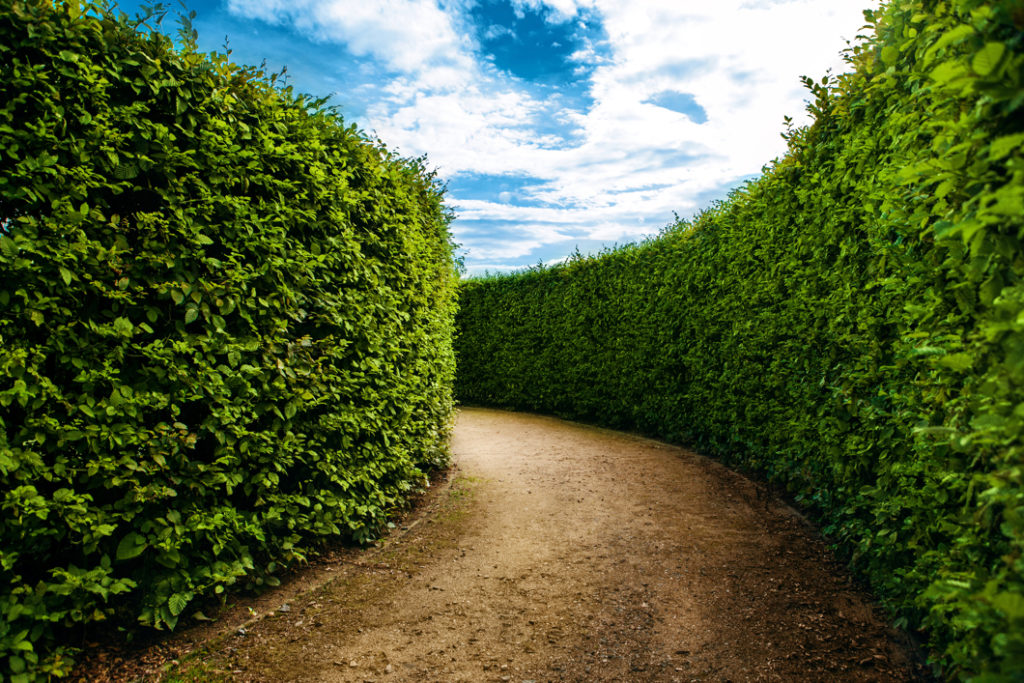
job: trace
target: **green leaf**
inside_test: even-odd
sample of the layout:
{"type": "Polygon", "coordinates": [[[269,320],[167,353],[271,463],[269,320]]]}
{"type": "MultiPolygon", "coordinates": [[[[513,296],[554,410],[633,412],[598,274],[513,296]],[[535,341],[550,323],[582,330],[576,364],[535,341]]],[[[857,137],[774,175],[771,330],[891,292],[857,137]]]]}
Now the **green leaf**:
{"type": "Polygon", "coordinates": [[[130,532],[121,540],[116,551],[116,559],[121,560],[126,560],[134,558],[138,556],[144,551],[147,546],[145,538],[135,532],[130,532]]]}
{"type": "Polygon", "coordinates": [[[1005,592],[999,592],[992,599],[992,604],[999,610],[1009,618],[1015,620],[1024,619],[1024,596],[1017,593],[1005,592]]]}
{"type": "Polygon", "coordinates": [[[134,330],[134,327],[131,322],[131,321],[124,317],[117,317],[113,324],[114,329],[122,336],[131,337],[134,330]]]}
{"type": "Polygon", "coordinates": [[[140,169],[138,165],[130,161],[118,163],[115,169],[114,174],[115,179],[122,180],[129,180],[136,177],[138,174],[140,169]]]}
{"type": "Polygon", "coordinates": [[[66,285],[70,285],[73,278],[74,277],[70,270],[60,266],[59,271],[60,275],[65,284],[66,285]]]}
{"type": "Polygon", "coordinates": [[[960,41],[976,33],[975,28],[968,24],[961,24],[944,32],[938,40],[929,48],[928,53],[933,54],[937,51],[945,47],[960,41]]]}
{"type": "Polygon", "coordinates": [[[891,45],[887,45],[882,48],[880,57],[882,62],[887,65],[895,64],[899,57],[899,50],[895,47],[891,45]]]}
{"type": "Polygon", "coordinates": [[[191,307],[187,309],[184,320],[187,325],[193,322],[198,318],[199,314],[199,310],[195,307],[191,307]]]}
{"type": "Polygon", "coordinates": [[[34,650],[32,643],[25,639],[25,634],[19,634],[21,637],[16,639],[12,647],[13,650],[23,652],[33,652],[34,650]]]}
{"type": "Polygon", "coordinates": [[[173,568],[179,566],[181,563],[181,556],[179,551],[172,549],[161,552],[156,558],[159,563],[169,568],[173,568]]]}
{"type": "Polygon", "coordinates": [[[1024,142],[1024,133],[1019,133],[996,138],[989,146],[989,155],[990,159],[997,160],[1005,157],[1015,150],[1019,149],[1024,142]]]}
{"type": "Polygon", "coordinates": [[[937,361],[938,365],[952,369],[959,372],[963,372],[970,369],[973,364],[974,359],[969,353],[953,353],[940,357],[937,361]]]}
{"type": "Polygon", "coordinates": [[[170,596],[168,603],[168,607],[172,615],[179,616],[194,596],[194,594],[190,592],[185,593],[176,593],[170,596]]]}
{"type": "Polygon", "coordinates": [[[966,75],[966,68],[961,64],[955,61],[948,61],[942,63],[930,72],[930,78],[940,84],[946,84],[955,79],[966,75]]]}
{"type": "Polygon", "coordinates": [[[981,76],[988,76],[996,69],[1006,50],[1006,46],[1003,43],[991,42],[985,45],[972,59],[972,69],[981,76]]]}

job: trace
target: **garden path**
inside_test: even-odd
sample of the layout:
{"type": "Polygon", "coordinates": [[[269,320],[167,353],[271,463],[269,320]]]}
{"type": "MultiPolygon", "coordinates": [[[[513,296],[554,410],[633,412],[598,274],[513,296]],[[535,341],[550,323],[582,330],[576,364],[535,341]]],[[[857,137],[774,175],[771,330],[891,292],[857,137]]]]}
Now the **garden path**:
{"type": "Polygon", "coordinates": [[[641,437],[528,414],[469,408],[460,410],[453,441],[454,467],[396,532],[373,548],[345,550],[308,570],[308,575],[258,599],[255,617],[240,629],[227,618],[193,641],[209,649],[202,657],[183,660],[176,676],[249,681],[740,681],[918,681],[921,673],[901,635],[889,627],[868,596],[856,587],[803,518],[755,483],[691,451],[641,437]]]}

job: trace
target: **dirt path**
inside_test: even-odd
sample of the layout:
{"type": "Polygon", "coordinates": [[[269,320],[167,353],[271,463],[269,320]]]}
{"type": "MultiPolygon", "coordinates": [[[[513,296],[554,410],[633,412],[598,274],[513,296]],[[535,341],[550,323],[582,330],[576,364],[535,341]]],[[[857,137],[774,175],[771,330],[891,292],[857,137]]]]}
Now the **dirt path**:
{"type": "Polygon", "coordinates": [[[429,511],[414,525],[368,551],[357,551],[318,571],[332,580],[303,594],[265,596],[262,608],[270,615],[218,639],[201,662],[203,677],[222,671],[228,679],[276,681],[898,681],[917,680],[912,660],[864,594],[854,589],[801,518],[745,479],[698,455],[650,440],[548,418],[481,409],[463,409],[453,441],[457,467],[450,488],[436,495],[429,511]]]}

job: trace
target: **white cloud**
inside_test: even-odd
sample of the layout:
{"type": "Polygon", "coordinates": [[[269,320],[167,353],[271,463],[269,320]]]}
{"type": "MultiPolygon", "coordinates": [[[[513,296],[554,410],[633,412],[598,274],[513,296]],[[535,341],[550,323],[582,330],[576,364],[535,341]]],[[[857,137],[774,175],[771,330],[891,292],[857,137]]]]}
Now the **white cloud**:
{"type": "Polygon", "coordinates": [[[873,0],[540,0],[514,0],[519,9],[549,7],[548,21],[571,22],[586,8],[602,20],[609,41],[602,50],[586,44],[570,60],[590,67],[589,92],[595,103],[586,110],[556,109],[528,86],[478,59],[474,40],[467,32],[466,9],[472,0],[449,0],[443,7],[434,0],[229,0],[232,11],[278,23],[289,23],[319,39],[344,42],[354,54],[367,55],[403,73],[385,88],[386,97],[368,105],[366,126],[406,155],[426,154],[444,178],[467,173],[534,177],[537,182],[495,202],[461,196],[452,198],[460,217],[455,223],[456,239],[470,227],[498,223],[515,227],[515,238],[466,236],[471,260],[508,263],[542,246],[579,239],[625,240],[650,234],[670,220],[674,211],[686,216],[701,208],[699,198],[755,173],[786,149],[780,134],[784,115],[805,121],[801,74],[819,78],[827,69],[844,70],[839,53],[863,24],[862,9],[873,0]],[[685,115],[644,102],[661,91],[690,95],[708,115],[700,125],[685,115]],[[552,123],[561,122],[563,136],[552,132],[552,123]],[[547,206],[516,206],[515,200],[547,206]]]}
{"type": "MultiPolygon", "coordinates": [[[[598,1],[598,8],[609,33],[613,62],[596,68],[591,91],[597,102],[590,111],[569,113],[584,135],[582,144],[555,152],[541,148],[523,127],[542,108],[526,93],[507,90],[499,96],[487,91],[503,84],[474,82],[440,106],[435,97],[418,97],[391,111],[384,105],[373,112],[380,132],[404,148],[425,153],[447,173],[469,172],[527,174],[556,182],[572,200],[595,197],[612,187],[650,184],[652,172],[643,165],[650,154],[668,148],[708,154],[699,172],[714,185],[754,172],[785,149],[779,135],[783,115],[802,117],[804,94],[797,78],[805,72],[817,77],[830,67],[841,67],[842,34],[852,38],[861,24],[862,0],[837,0],[824,5],[817,0],[799,0],[763,7],[738,0],[721,0],[715,3],[598,1]],[[709,122],[699,126],[685,116],[643,102],[652,95],[666,89],[691,94],[707,113],[709,122]],[[678,63],[694,64],[688,71],[665,68],[678,63]]],[[[686,169],[679,168],[654,175],[686,177],[686,169]]],[[[560,12],[575,3],[558,3],[560,12]]]]}
{"type": "Polygon", "coordinates": [[[472,42],[463,34],[456,30],[452,15],[441,8],[435,0],[368,0],[357,2],[345,0],[228,0],[228,11],[274,23],[288,24],[320,40],[345,43],[353,54],[370,56],[399,71],[417,71],[431,65],[453,62],[464,64],[466,49],[472,42]]]}
{"type": "Polygon", "coordinates": [[[481,234],[470,230],[467,223],[456,224],[453,231],[454,240],[468,250],[474,260],[512,260],[526,257],[534,250],[552,242],[573,240],[574,235],[561,226],[544,223],[535,223],[523,222],[516,225],[514,238],[481,234]]]}
{"type": "Polygon", "coordinates": [[[513,0],[513,5],[522,8],[528,8],[535,11],[544,8],[549,9],[548,21],[561,22],[568,21],[576,16],[580,8],[591,7],[594,5],[594,1],[564,0],[513,0]]]}

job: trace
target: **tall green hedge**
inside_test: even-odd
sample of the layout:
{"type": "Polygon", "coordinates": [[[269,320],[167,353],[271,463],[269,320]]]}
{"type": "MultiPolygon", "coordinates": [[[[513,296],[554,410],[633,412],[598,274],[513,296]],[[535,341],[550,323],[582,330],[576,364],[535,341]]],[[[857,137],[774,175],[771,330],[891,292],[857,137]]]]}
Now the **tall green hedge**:
{"type": "Polygon", "coordinates": [[[446,461],[454,365],[451,341],[457,281],[441,188],[421,160],[401,159],[316,102],[294,95],[257,70],[235,66],[224,56],[198,54],[186,30],[184,48],[93,5],[45,0],[0,0],[0,682],[66,671],[75,629],[101,620],[172,628],[196,600],[236,583],[271,582],[281,567],[307,556],[326,538],[370,539],[429,469],[446,461]]]}
{"type": "Polygon", "coordinates": [[[922,632],[943,675],[979,681],[1024,681],[1024,171],[1024,5],[1018,0],[895,0],[876,15],[866,12],[874,34],[847,54],[853,73],[808,84],[813,94],[811,126],[787,132],[789,152],[726,201],[642,244],[517,274],[466,281],[460,289],[457,395],[462,401],[508,405],[641,430],[685,442],[783,486],[818,518],[840,553],[873,586],[900,626],[922,632]]]}

